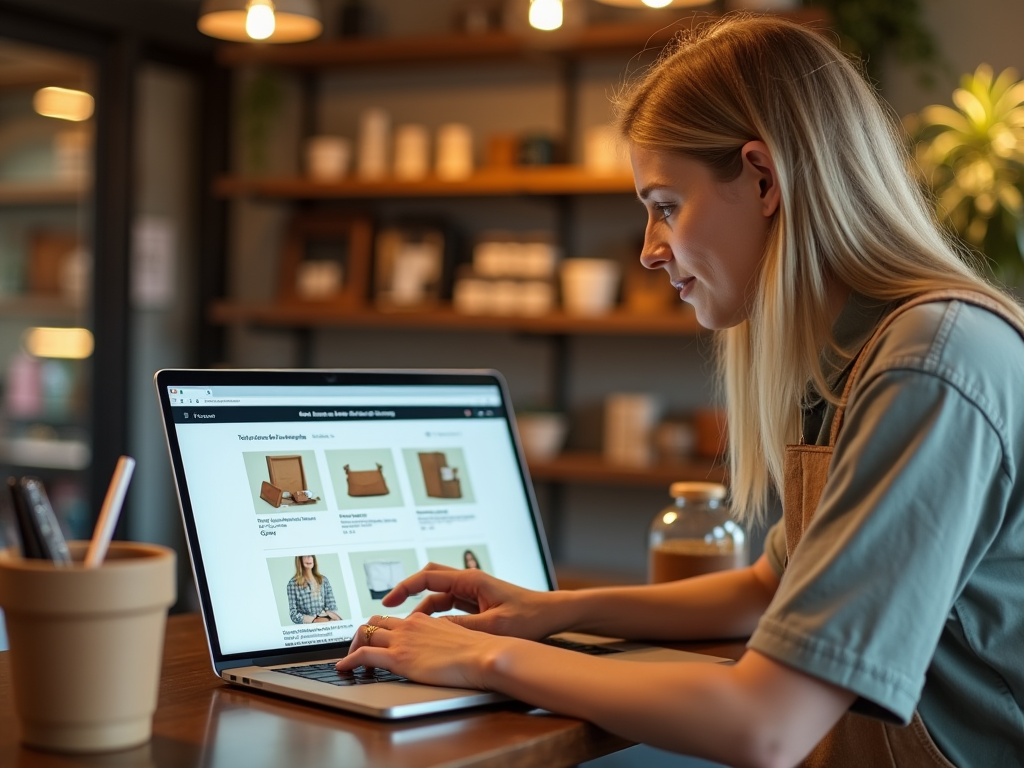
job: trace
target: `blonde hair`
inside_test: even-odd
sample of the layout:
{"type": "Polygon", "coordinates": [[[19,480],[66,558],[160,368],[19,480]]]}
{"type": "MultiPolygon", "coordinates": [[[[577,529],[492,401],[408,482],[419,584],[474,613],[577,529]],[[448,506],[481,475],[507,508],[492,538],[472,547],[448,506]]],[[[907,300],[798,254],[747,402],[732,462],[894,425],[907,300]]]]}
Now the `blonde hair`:
{"type": "MultiPolygon", "coordinates": [[[[834,404],[818,355],[829,345],[834,348],[828,286],[837,283],[881,302],[897,301],[936,288],[962,288],[985,293],[1024,321],[1024,310],[986,280],[942,234],[928,201],[908,172],[909,160],[899,125],[883,108],[857,69],[824,36],[794,23],[770,17],[731,15],[682,35],[651,69],[617,98],[619,131],[628,143],[650,150],[680,155],[705,163],[722,183],[738,177],[742,166],[741,147],[756,139],[768,145],[776,168],[781,200],[768,234],[747,321],[718,334],[719,370],[728,412],[729,455],[733,509],[745,520],[762,520],[772,485],[782,488],[785,445],[799,439],[802,403],[809,384],[834,404]]],[[[837,350],[848,358],[851,350],[837,350]]]]}
{"type": "MultiPolygon", "coordinates": [[[[295,561],[296,573],[294,578],[298,587],[303,588],[306,584],[306,579],[302,562],[303,558],[308,556],[296,556],[295,561]]],[[[316,590],[322,585],[324,578],[319,571],[318,567],[318,563],[315,555],[310,555],[313,559],[313,565],[311,571],[316,583],[315,585],[311,585],[311,589],[316,590]]]]}

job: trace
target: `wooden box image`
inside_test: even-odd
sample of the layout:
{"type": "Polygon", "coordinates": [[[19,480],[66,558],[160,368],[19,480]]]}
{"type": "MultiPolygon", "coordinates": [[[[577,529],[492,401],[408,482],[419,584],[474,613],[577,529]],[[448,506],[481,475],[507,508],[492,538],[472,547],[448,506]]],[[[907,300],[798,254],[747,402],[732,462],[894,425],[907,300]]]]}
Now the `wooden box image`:
{"type": "Polygon", "coordinates": [[[283,456],[267,456],[266,460],[271,484],[283,490],[294,494],[307,489],[307,483],[301,455],[285,455],[283,456]]]}

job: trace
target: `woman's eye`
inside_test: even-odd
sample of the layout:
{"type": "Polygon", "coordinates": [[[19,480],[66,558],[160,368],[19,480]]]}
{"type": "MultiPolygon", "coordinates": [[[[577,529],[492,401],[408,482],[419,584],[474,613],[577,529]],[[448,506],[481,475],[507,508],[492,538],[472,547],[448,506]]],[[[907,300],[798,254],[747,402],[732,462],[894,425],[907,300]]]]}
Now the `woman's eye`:
{"type": "Polygon", "coordinates": [[[655,203],[653,207],[659,217],[666,220],[671,214],[675,206],[669,203],[655,203]]]}

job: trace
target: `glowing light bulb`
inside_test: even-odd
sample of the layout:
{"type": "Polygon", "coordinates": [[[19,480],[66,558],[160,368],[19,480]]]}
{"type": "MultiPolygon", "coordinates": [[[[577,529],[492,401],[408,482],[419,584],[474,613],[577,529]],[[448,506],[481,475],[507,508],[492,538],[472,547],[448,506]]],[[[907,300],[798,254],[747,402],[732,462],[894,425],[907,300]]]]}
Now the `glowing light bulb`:
{"type": "Polygon", "coordinates": [[[264,40],[270,37],[275,31],[276,21],[273,3],[269,0],[251,0],[247,10],[245,28],[249,37],[256,40],[264,40]]]}
{"type": "Polygon", "coordinates": [[[674,0],[642,0],[643,3],[649,7],[656,8],[662,8],[667,6],[671,4],[674,0]]]}
{"type": "Polygon", "coordinates": [[[36,112],[41,115],[71,121],[82,121],[91,117],[94,111],[94,100],[92,96],[83,91],[54,87],[43,87],[36,92],[33,99],[33,105],[36,112]]]}
{"type": "Polygon", "coordinates": [[[531,26],[540,30],[549,31],[560,28],[563,22],[563,0],[531,0],[529,12],[529,22],[531,26]]]}

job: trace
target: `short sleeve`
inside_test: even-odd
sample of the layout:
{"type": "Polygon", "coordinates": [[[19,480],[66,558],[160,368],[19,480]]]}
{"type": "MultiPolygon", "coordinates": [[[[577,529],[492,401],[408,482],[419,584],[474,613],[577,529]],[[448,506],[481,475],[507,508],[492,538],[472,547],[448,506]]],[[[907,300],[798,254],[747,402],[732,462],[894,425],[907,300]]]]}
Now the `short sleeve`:
{"type": "MultiPolygon", "coordinates": [[[[892,369],[865,380],[850,407],[833,459],[829,478],[813,520],[790,559],[778,590],[748,646],[785,664],[858,694],[862,711],[904,723],[909,722],[923,689],[925,676],[957,592],[968,549],[985,509],[1004,509],[1010,480],[1002,467],[1003,446],[985,414],[969,396],[938,376],[915,369],[892,369]]],[[[780,533],[774,528],[768,540],[777,544],[780,533]]]]}

